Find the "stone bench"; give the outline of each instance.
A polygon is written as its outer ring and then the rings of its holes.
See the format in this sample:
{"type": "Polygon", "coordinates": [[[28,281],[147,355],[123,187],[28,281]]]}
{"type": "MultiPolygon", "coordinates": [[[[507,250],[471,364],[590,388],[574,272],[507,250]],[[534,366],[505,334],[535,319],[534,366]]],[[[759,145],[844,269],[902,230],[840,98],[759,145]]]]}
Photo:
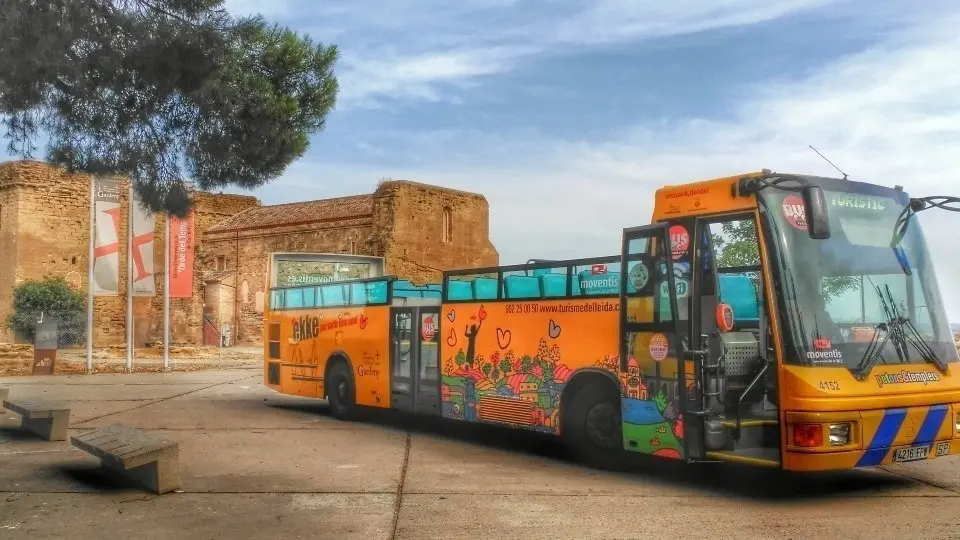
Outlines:
{"type": "Polygon", "coordinates": [[[65,441],[68,433],[70,410],[66,404],[59,402],[53,402],[39,399],[33,400],[27,399],[14,401],[5,396],[2,402],[4,407],[21,416],[21,427],[49,441],[65,441]]]}
{"type": "Polygon", "coordinates": [[[178,443],[156,437],[139,430],[127,427],[114,423],[102,428],[71,437],[72,445],[99,458],[104,468],[133,480],[144,487],[158,494],[169,492],[180,488],[180,479],[178,458],[179,454],[178,443]]]}
{"type": "Polygon", "coordinates": [[[5,402],[9,395],[9,388],[0,387],[0,413],[6,412],[5,406],[5,402]]]}

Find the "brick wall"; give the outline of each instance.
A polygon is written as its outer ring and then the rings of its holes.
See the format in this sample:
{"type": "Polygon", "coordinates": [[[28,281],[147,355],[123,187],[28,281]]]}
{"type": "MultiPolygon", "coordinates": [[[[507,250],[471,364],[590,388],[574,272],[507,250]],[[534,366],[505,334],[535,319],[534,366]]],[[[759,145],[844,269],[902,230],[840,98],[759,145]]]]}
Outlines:
{"type": "Polygon", "coordinates": [[[11,311],[13,299],[12,295],[16,279],[17,246],[18,190],[14,184],[15,172],[13,168],[8,166],[0,166],[0,260],[0,319],[0,341],[12,341],[10,334],[6,327],[6,320],[11,311]]]}
{"type": "MultiPolygon", "coordinates": [[[[86,292],[88,255],[90,179],[84,175],[70,175],[61,170],[51,168],[41,162],[20,161],[0,165],[0,176],[6,191],[15,193],[16,205],[15,218],[4,223],[4,236],[11,248],[12,264],[4,265],[5,280],[12,289],[27,279],[54,276],[64,277],[73,286],[86,292]]],[[[99,321],[95,319],[95,335],[108,334],[117,315],[116,303],[113,298],[96,298],[95,303],[99,321]]],[[[0,312],[4,318],[12,311],[12,295],[0,296],[0,312]]],[[[14,337],[4,324],[2,335],[3,341],[13,341],[14,337]]],[[[123,319],[121,307],[119,335],[123,336],[123,319]]],[[[120,268],[121,280],[125,278],[125,268],[120,268]]]]}
{"type": "MultiPolygon", "coordinates": [[[[13,254],[0,269],[0,316],[5,317],[12,308],[11,288],[28,278],[41,278],[47,275],[62,276],[86,294],[88,280],[90,177],[86,175],[71,175],[40,162],[18,161],[0,164],[0,205],[15,207],[15,213],[1,217],[0,242],[4,255],[13,254]]],[[[157,296],[152,298],[134,297],[135,339],[138,344],[162,339],[164,249],[163,244],[165,220],[158,216],[156,220],[154,252],[157,296]]],[[[126,308],[127,244],[121,241],[119,252],[119,296],[95,298],[94,334],[96,346],[124,343],[126,338],[126,308]]],[[[199,275],[202,257],[197,257],[193,298],[171,298],[171,341],[175,343],[200,343],[202,334],[202,282],[199,275]]],[[[198,193],[196,197],[196,229],[199,244],[201,230],[259,202],[252,197],[198,193]]],[[[127,183],[123,181],[121,219],[121,231],[128,229],[127,183]]],[[[0,340],[9,341],[14,339],[3,325],[0,340]]]]}
{"type": "Polygon", "coordinates": [[[489,210],[487,200],[481,195],[407,181],[391,181],[381,184],[374,196],[375,243],[380,254],[385,257],[388,272],[421,284],[427,282],[440,283],[442,271],[459,268],[499,265],[499,255],[489,238],[489,210]]]}

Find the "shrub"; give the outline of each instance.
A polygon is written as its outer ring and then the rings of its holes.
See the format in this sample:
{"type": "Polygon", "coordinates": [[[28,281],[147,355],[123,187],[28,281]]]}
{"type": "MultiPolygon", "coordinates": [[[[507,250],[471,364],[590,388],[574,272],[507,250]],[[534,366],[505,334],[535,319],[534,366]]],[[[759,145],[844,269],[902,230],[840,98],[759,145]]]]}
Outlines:
{"type": "Polygon", "coordinates": [[[7,327],[14,331],[17,337],[33,343],[37,324],[42,314],[46,317],[54,317],[58,323],[58,347],[85,343],[86,325],[86,300],[82,293],[72,290],[63,277],[47,277],[40,280],[27,280],[14,289],[14,311],[6,320],[7,327]]]}

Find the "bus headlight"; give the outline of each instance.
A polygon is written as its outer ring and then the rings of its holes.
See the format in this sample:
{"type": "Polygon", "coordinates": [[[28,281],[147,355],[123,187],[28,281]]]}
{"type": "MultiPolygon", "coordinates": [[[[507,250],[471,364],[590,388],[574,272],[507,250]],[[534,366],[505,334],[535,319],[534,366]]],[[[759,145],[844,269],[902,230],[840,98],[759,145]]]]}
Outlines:
{"type": "Polygon", "coordinates": [[[956,412],[955,424],[955,428],[959,436],[960,434],[960,412],[958,412],[957,414],[956,412]]]}
{"type": "Polygon", "coordinates": [[[850,438],[851,424],[847,423],[841,423],[839,424],[830,424],[828,427],[829,439],[829,444],[832,446],[843,446],[849,444],[850,438]]]}

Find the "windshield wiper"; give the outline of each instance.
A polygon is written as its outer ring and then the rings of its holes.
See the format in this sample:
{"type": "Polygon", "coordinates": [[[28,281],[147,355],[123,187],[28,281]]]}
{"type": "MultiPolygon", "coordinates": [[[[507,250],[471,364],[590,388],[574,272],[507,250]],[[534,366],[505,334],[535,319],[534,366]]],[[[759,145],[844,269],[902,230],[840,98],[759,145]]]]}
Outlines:
{"type": "Polygon", "coordinates": [[[854,376],[861,381],[874,367],[879,354],[888,339],[892,337],[894,346],[901,363],[907,363],[909,355],[908,344],[913,345],[918,351],[924,360],[937,366],[940,371],[945,373],[947,369],[946,363],[940,359],[920,334],[909,318],[902,315],[897,307],[890,290],[889,285],[885,285],[887,295],[885,297],[879,286],[874,285],[884,311],[887,317],[887,321],[876,326],[877,332],[875,332],[863,356],[854,371],[854,376]],[[876,347],[879,330],[885,330],[884,340],[876,347]]]}
{"type": "Polygon", "coordinates": [[[909,341],[918,351],[924,360],[935,365],[941,373],[947,374],[947,364],[943,360],[939,358],[927,342],[923,338],[909,318],[904,318],[903,324],[909,331],[911,335],[905,336],[909,341]]]}
{"type": "Polygon", "coordinates": [[[881,301],[882,308],[887,318],[887,325],[890,333],[893,337],[895,347],[902,364],[907,362],[909,354],[906,337],[904,333],[902,325],[904,318],[900,314],[889,287],[889,285],[885,285],[887,297],[884,296],[879,286],[875,285],[876,291],[881,301]]]}
{"type": "MultiPolygon", "coordinates": [[[[894,317],[896,328],[897,338],[903,350],[905,357],[908,351],[908,343],[914,346],[924,360],[935,365],[941,372],[946,373],[947,367],[946,363],[938,357],[913,324],[910,318],[901,314],[894,301],[889,285],[885,285],[891,308],[890,314],[894,317]]],[[[887,305],[884,301],[884,309],[887,310],[887,305]]]]}
{"type": "Polygon", "coordinates": [[[876,364],[877,359],[882,357],[880,353],[888,340],[890,335],[887,323],[880,323],[874,327],[875,331],[868,346],[863,356],[858,364],[852,371],[856,379],[862,381],[870,372],[876,364]],[[884,330],[884,336],[882,341],[877,346],[880,330],[884,330]]]}
{"type": "Polygon", "coordinates": [[[911,218],[915,213],[934,207],[956,212],[960,212],[960,206],[947,206],[953,204],[953,205],[960,204],[960,198],[949,196],[929,196],[931,197],[911,198],[897,219],[895,224],[891,247],[897,247],[900,243],[905,235],[911,218]]]}

